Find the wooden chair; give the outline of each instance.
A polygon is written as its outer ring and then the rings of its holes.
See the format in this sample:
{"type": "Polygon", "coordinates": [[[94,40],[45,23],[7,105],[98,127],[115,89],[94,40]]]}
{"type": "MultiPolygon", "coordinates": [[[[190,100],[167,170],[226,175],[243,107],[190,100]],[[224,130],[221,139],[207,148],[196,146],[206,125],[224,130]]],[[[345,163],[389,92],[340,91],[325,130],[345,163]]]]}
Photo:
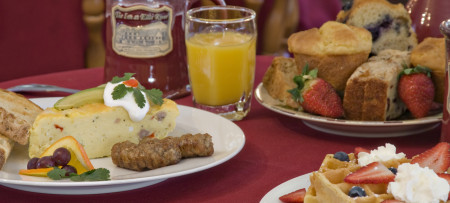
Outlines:
{"type": "Polygon", "coordinates": [[[85,64],[86,68],[99,67],[103,67],[105,60],[105,48],[102,31],[104,26],[105,18],[105,4],[104,0],[82,0],[83,20],[85,22],[88,32],[88,45],[86,51],[85,60],[85,64]]]}

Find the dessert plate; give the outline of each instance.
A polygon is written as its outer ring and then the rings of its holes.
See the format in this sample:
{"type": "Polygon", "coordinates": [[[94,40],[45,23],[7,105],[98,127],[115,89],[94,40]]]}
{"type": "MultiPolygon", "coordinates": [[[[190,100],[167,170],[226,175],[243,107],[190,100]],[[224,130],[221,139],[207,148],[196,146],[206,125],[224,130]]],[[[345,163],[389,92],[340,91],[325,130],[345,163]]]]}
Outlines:
{"type": "MultiPolygon", "coordinates": [[[[186,133],[209,133],[212,137],[215,151],[213,155],[209,157],[203,157],[183,159],[177,164],[156,169],[140,172],[119,168],[114,165],[110,157],[90,160],[95,168],[107,168],[110,172],[111,180],[107,181],[85,182],[72,182],[69,180],[55,181],[45,177],[36,177],[20,175],[18,173],[20,169],[25,169],[29,160],[27,147],[17,145],[15,146],[7,162],[0,172],[0,184],[4,186],[21,190],[40,193],[57,194],[69,194],[73,195],[84,194],[95,194],[117,192],[135,189],[155,184],[167,179],[198,172],[218,165],[225,162],[233,157],[240,152],[244,145],[245,141],[245,137],[243,131],[236,125],[232,122],[218,115],[205,111],[185,106],[179,105],[180,115],[176,121],[177,125],[174,131],[168,134],[172,136],[180,136],[186,133]]],[[[60,98],[44,98],[30,99],[35,103],[44,108],[51,106],[60,98]]]]}
{"type": "Polygon", "coordinates": [[[302,175],[287,181],[281,184],[274,188],[270,191],[261,199],[260,203],[282,203],[279,199],[280,196],[284,195],[297,190],[304,188],[308,189],[310,185],[310,181],[309,176],[310,178],[311,173],[307,173],[309,174],[302,175]]]}
{"type": "Polygon", "coordinates": [[[442,118],[442,113],[437,114],[419,119],[391,120],[393,121],[355,121],[340,119],[336,119],[319,116],[282,106],[281,102],[271,97],[261,83],[260,83],[255,91],[255,96],[258,102],[267,108],[275,112],[302,120],[305,125],[319,131],[343,136],[358,137],[395,137],[411,135],[427,131],[432,129],[440,125],[442,118]]]}

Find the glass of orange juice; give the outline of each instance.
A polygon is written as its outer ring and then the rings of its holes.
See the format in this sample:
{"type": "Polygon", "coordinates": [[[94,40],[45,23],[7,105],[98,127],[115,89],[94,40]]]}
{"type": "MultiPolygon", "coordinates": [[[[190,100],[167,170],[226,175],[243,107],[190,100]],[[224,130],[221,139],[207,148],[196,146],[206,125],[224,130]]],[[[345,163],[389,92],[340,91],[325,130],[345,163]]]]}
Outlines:
{"type": "Polygon", "coordinates": [[[256,46],[256,40],[257,34],[255,22],[255,13],[253,10],[241,7],[231,6],[206,6],[188,10],[186,17],[185,35],[187,52],[188,70],[190,83],[192,90],[194,106],[198,108],[210,111],[221,115],[231,120],[240,120],[244,118],[250,110],[255,70],[256,46]]]}

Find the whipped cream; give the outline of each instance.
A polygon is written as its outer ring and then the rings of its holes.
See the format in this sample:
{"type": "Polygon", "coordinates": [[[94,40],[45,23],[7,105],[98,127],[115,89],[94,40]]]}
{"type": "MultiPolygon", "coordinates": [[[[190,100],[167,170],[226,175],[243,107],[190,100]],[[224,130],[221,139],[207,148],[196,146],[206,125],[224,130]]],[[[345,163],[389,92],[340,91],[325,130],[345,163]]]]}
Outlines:
{"type": "MultiPolygon", "coordinates": [[[[105,87],[104,94],[103,93],[104,105],[112,107],[116,106],[120,106],[124,108],[128,113],[131,120],[135,122],[138,122],[142,120],[150,109],[150,105],[148,100],[146,96],[144,96],[145,100],[145,106],[142,108],[139,107],[135,101],[135,99],[133,95],[133,93],[129,92],[128,91],[124,97],[120,99],[114,100],[112,96],[112,92],[113,92],[115,87],[121,84],[123,84],[122,82],[116,83],[114,84],[110,82],[108,82],[105,87]]],[[[147,95],[145,93],[141,91],[143,95],[147,95]]]]}
{"type": "Polygon", "coordinates": [[[385,148],[384,146],[380,146],[376,149],[370,151],[370,153],[362,152],[361,151],[358,155],[358,164],[361,166],[365,166],[373,162],[382,161],[388,161],[394,159],[401,159],[406,157],[407,156],[403,153],[396,153],[396,148],[393,144],[386,143],[385,148]]]}
{"type": "Polygon", "coordinates": [[[450,189],[448,182],[444,179],[437,176],[435,172],[427,167],[423,168],[416,164],[403,163],[398,167],[396,176],[394,182],[390,182],[388,186],[387,192],[392,194],[396,200],[401,200],[407,203],[422,203],[426,202],[431,203],[439,203],[441,199],[443,201],[447,201],[448,196],[450,189]]]}

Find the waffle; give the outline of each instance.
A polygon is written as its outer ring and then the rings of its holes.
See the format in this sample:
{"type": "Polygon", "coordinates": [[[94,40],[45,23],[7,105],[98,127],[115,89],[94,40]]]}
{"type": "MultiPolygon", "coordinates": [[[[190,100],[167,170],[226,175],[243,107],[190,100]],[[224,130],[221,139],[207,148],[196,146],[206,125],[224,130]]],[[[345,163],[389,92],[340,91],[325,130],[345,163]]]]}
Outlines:
{"type": "MultiPolygon", "coordinates": [[[[311,185],[308,189],[304,201],[306,203],[317,203],[322,202],[331,203],[335,202],[338,203],[378,203],[388,199],[395,199],[392,195],[387,193],[388,184],[352,184],[344,182],[344,178],[349,174],[356,171],[362,167],[357,164],[357,159],[353,153],[348,154],[350,161],[348,162],[343,161],[333,158],[333,154],[326,155],[318,171],[312,173],[310,177],[311,185]],[[354,186],[361,186],[365,191],[368,196],[353,198],[347,195],[350,190],[354,186]]],[[[401,164],[411,161],[409,159],[403,158],[405,159],[391,160],[381,163],[389,168],[393,167],[397,168],[401,164]]]]}

